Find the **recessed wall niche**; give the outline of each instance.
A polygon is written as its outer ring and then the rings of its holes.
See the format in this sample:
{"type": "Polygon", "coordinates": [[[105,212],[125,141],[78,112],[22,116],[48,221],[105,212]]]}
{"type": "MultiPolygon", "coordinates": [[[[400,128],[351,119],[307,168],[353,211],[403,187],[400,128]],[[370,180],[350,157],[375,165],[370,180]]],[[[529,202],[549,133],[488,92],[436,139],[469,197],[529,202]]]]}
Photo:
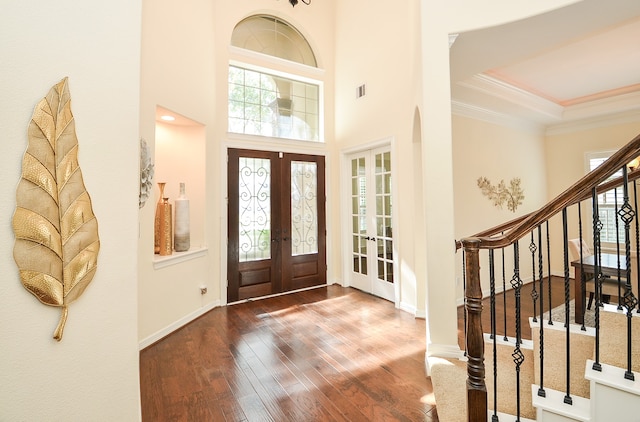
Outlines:
{"type": "MultiPolygon", "coordinates": [[[[173,204],[173,210],[175,214],[175,200],[180,194],[180,183],[185,183],[186,196],[189,200],[190,216],[190,249],[186,252],[174,252],[169,256],[154,256],[155,263],[172,262],[186,256],[199,256],[199,252],[204,252],[206,247],[204,238],[205,230],[205,187],[206,157],[205,126],[185,116],[163,107],[157,106],[156,111],[155,140],[155,169],[153,202],[148,202],[154,209],[159,199],[160,191],[158,187],[158,182],[166,182],[163,196],[169,198],[169,203],[173,204]]],[[[153,249],[149,253],[153,254],[153,249]]]]}

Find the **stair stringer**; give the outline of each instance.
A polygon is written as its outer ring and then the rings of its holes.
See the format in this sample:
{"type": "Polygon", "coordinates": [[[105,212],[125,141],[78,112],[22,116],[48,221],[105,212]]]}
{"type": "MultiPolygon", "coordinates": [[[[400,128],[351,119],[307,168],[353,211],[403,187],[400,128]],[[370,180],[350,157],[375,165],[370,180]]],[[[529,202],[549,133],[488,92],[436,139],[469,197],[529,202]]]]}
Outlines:
{"type": "Polygon", "coordinates": [[[539,385],[532,383],[531,390],[533,406],[536,408],[536,422],[567,422],[572,421],[591,422],[591,409],[590,400],[579,396],[571,396],[571,405],[564,402],[566,394],[560,391],[549,388],[545,388],[545,397],[538,396],[539,385]]]}
{"type": "Polygon", "coordinates": [[[596,371],[592,369],[593,361],[586,362],[585,377],[591,381],[591,404],[590,408],[593,421],[640,421],[640,373],[633,372],[635,380],[628,380],[624,377],[626,370],[621,368],[606,364],[601,364],[602,370],[596,371]]]}
{"type": "Polygon", "coordinates": [[[544,344],[544,397],[539,395],[540,383],[540,321],[534,322],[531,317],[529,320],[534,348],[535,383],[531,386],[532,405],[536,408],[536,421],[541,422],[558,422],[579,421],[586,422],[591,421],[590,412],[590,386],[588,381],[584,379],[584,368],[587,360],[593,357],[595,329],[588,327],[583,331],[579,325],[569,324],[570,346],[570,378],[571,404],[565,403],[566,389],[566,329],[562,322],[553,321],[553,325],[549,325],[549,320],[543,320],[544,344]]]}
{"type": "MultiPolygon", "coordinates": [[[[529,321],[534,349],[535,384],[543,386],[545,390],[549,388],[558,391],[565,391],[567,383],[566,376],[567,369],[566,354],[566,329],[562,322],[553,321],[553,325],[547,320],[543,320],[544,344],[544,381],[540,381],[540,319],[535,323],[531,317],[529,321]]],[[[584,377],[584,369],[586,361],[593,358],[595,347],[595,329],[588,327],[583,331],[580,325],[570,324],[569,328],[570,344],[570,365],[569,369],[570,379],[570,392],[572,396],[576,395],[588,399],[590,395],[590,384],[584,377]]]]}
{"type": "MultiPolygon", "coordinates": [[[[584,397],[572,394],[572,405],[564,404],[566,393],[550,388],[545,384],[545,397],[540,397],[538,393],[539,387],[536,383],[532,385],[532,401],[537,410],[536,420],[540,422],[595,421],[612,421],[623,420],[640,422],[638,411],[640,407],[640,372],[634,372],[634,380],[628,380],[624,378],[625,369],[607,363],[621,365],[626,359],[626,348],[621,343],[620,339],[626,339],[626,314],[622,311],[616,310],[615,306],[607,305],[600,309],[601,325],[601,343],[600,360],[602,371],[593,371],[593,360],[587,359],[573,360],[573,350],[579,349],[581,355],[592,354],[588,337],[595,337],[595,329],[589,328],[584,332],[578,325],[570,324],[572,355],[571,373],[578,372],[576,365],[584,364],[584,371],[579,371],[589,383],[589,394],[584,397]],[[585,337],[575,342],[581,335],[585,337]]],[[[632,358],[634,371],[640,367],[640,315],[634,312],[632,327],[633,331],[632,358]]],[[[545,344],[561,331],[565,331],[564,324],[555,322],[553,327],[545,324],[545,344]]],[[[537,356],[539,356],[539,323],[533,323],[530,318],[533,340],[537,356]]],[[[545,358],[545,373],[552,369],[545,358]]],[[[536,367],[536,382],[540,382],[538,371],[536,367]]]]}

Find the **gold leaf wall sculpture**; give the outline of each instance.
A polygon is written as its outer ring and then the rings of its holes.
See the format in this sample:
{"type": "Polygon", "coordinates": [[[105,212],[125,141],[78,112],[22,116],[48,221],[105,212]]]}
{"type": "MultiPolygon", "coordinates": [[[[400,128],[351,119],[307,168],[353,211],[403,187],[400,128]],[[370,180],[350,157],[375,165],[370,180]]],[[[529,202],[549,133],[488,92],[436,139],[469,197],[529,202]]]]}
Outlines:
{"type": "Polygon", "coordinates": [[[37,104],[28,128],[28,145],[23,159],[21,179],[17,189],[17,206],[13,218],[13,228],[15,235],[14,256],[23,286],[44,304],[63,308],[60,320],[54,334],[54,339],[61,341],[69,305],[80,297],[93,278],[97,268],[97,259],[100,246],[97,221],[92,209],[91,200],[85,187],[77,156],[78,148],[67,77],[50,89],[46,97],[37,104]]]}

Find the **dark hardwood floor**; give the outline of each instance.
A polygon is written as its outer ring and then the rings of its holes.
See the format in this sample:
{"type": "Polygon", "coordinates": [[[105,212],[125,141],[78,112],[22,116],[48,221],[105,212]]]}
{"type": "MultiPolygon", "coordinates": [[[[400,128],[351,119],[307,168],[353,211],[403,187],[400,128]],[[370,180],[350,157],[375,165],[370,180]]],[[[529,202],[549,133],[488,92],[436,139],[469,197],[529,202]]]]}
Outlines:
{"type": "MultiPolygon", "coordinates": [[[[140,368],[142,421],[421,421],[438,421],[431,383],[424,373],[426,321],[394,308],[392,303],[353,289],[334,285],[215,309],[140,352],[140,368]]],[[[531,338],[527,320],[533,313],[531,294],[533,284],[523,285],[521,293],[523,338],[531,338]]],[[[513,314],[515,303],[513,291],[506,291],[507,334],[512,337],[515,333],[513,314]]],[[[564,301],[563,279],[552,277],[552,308],[564,301]]],[[[504,336],[504,317],[505,301],[499,293],[496,297],[497,333],[504,336]]],[[[483,328],[486,333],[490,328],[490,301],[487,297],[483,302],[483,328]]],[[[459,345],[464,350],[464,326],[463,309],[458,307],[459,345]]],[[[549,308],[545,289],[545,311],[549,308]]]]}
{"type": "Polygon", "coordinates": [[[142,421],[432,421],[438,421],[430,380],[424,375],[426,321],[394,308],[392,303],[350,288],[333,285],[312,290],[215,309],[140,353],[142,421]]]}

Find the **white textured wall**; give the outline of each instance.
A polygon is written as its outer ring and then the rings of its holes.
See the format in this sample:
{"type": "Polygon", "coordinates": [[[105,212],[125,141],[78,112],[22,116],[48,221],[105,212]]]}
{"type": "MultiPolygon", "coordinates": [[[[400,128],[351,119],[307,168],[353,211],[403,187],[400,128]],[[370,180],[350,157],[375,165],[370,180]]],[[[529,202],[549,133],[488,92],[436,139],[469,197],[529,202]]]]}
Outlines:
{"type": "MultiPolygon", "coordinates": [[[[619,149],[640,133],[640,115],[635,122],[617,123],[613,121],[608,125],[603,125],[599,127],[577,127],[573,130],[554,134],[546,137],[547,187],[550,200],[564,191],[586,174],[585,162],[587,153],[594,152],[614,151],[619,149]]],[[[562,220],[559,216],[550,221],[552,263],[552,273],[559,275],[563,274],[562,220]]],[[[579,237],[577,207],[569,207],[568,212],[568,239],[579,237]]],[[[587,205],[582,214],[584,235],[587,240],[588,244],[592,246],[592,230],[591,215],[587,205]]]]}
{"type": "MultiPolygon", "coordinates": [[[[546,203],[546,171],[544,134],[526,128],[506,127],[466,117],[453,115],[453,136],[456,239],[470,236],[538,209],[546,203]],[[522,204],[513,212],[508,210],[506,205],[501,209],[495,206],[481,191],[477,184],[478,177],[487,177],[495,186],[502,180],[508,185],[513,178],[520,178],[525,197],[522,204]]],[[[456,258],[456,295],[460,304],[464,294],[462,288],[462,251],[458,251],[456,258]]],[[[521,260],[521,275],[524,280],[531,277],[531,255],[522,255],[521,260]]],[[[484,272],[481,277],[483,281],[483,291],[488,293],[488,266],[486,262],[487,253],[481,253],[482,262],[481,267],[484,272]]],[[[513,253],[509,249],[506,254],[506,274],[513,274],[513,253]]],[[[521,246],[522,251],[528,250],[529,237],[521,246]]],[[[500,266],[501,254],[496,254],[496,266],[500,266]]]]}
{"type": "MultiPolygon", "coordinates": [[[[418,303],[416,271],[414,248],[414,183],[412,162],[414,117],[416,106],[416,45],[418,41],[417,22],[417,3],[411,0],[405,0],[389,4],[358,0],[346,2],[337,2],[336,23],[336,37],[339,41],[336,46],[336,147],[343,152],[358,149],[360,145],[370,144],[383,140],[393,140],[392,165],[395,193],[394,240],[395,255],[399,262],[399,271],[394,280],[400,285],[398,301],[403,309],[413,310],[424,316],[424,302],[418,303]],[[356,99],[356,87],[366,84],[366,96],[356,99]]],[[[336,230],[335,235],[338,239],[341,233],[336,230]]]]}
{"type": "MultiPolygon", "coordinates": [[[[321,69],[326,69],[325,88],[325,135],[328,145],[333,141],[333,1],[314,2],[311,6],[300,4],[294,8],[286,1],[267,0],[223,1],[197,0],[185,3],[166,0],[144,0],[143,7],[141,105],[140,122],[141,134],[155,152],[157,137],[155,121],[155,107],[161,106],[203,124],[205,143],[204,150],[204,167],[199,175],[204,185],[204,194],[191,191],[192,213],[204,214],[203,244],[208,248],[206,256],[158,270],[153,269],[153,231],[154,209],[158,189],[154,187],[154,198],[140,211],[139,276],[139,338],[143,346],[200,313],[225,302],[224,289],[226,281],[226,158],[223,154],[229,142],[237,142],[227,136],[227,105],[229,49],[232,30],[239,21],[252,14],[268,14],[278,16],[300,29],[314,49],[321,69]],[[198,287],[207,284],[208,293],[202,297],[198,287]]],[[[167,174],[174,185],[179,182],[176,168],[167,170],[167,159],[159,159],[157,171],[159,175],[167,174]]],[[[340,264],[329,258],[329,280],[335,280],[340,264]]],[[[252,145],[244,144],[250,148],[274,148],[271,143],[261,141],[252,145]]],[[[174,154],[175,167],[185,166],[184,159],[174,154]]],[[[327,157],[327,174],[331,174],[332,158],[327,157]]],[[[334,201],[328,198],[329,207],[334,201]]]]}
{"type": "MultiPolygon", "coordinates": [[[[455,345],[455,256],[452,248],[441,246],[454,243],[453,181],[449,83],[448,34],[457,30],[477,28],[523,18],[559,5],[557,1],[544,1],[533,5],[495,0],[488,4],[462,0],[447,3],[411,0],[391,5],[354,0],[347,2],[318,2],[293,8],[285,1],[210,2],[199,0],[185,6],[162,0],[144,3],[142,63],[141,133],[148,141],[154,138],[154,111],[156,105],[164,106],[204,124],[206,128],[207,171],[206,241],[209,251],[205,267],[209,292],[202,306],[224,301],[222,284],[226,274],[224,243],[226,237],[224,144],[228,139],[226,132],[226,84],[230,34],[236,22],[253,13],[267,13],[281,17],[300,29],[315,50],[321,67],[326,70],[325,99],[326,146],[328,157],[328,207],[329,281],[339,281],[342,266],[339,162],[341,149],[350,148],[387,138],[394,138],[397,162],[398,210],[396,238],[400,263],[400,302],[407,308],[414,307],[419,314],[437,316],[450,315],[433,332],[435,343],[455,345]],[[416,233],[411,222],[417,217],[410,203],[416,199],[416,187],[424,193],[424,233],[416,233]],[[416,107],[422,119],[422,146],[415,149],[413,128],[416,107]],[[423,180],[416,182],[413,159],[416,150],[422,153],[423,180]],[[362,83],[367,84],[367,96],[355,100],[355,88],[362,83]],[[416,270],[426,261],[423,277],[415,277],[416,270]],[[414,250],[424,250],[427,256],[417,256],[414,250]],[[415,248],[416,242],[425,242],[424,247],[415,248]]],[[[152,268],[149,253],[152,244],[153,210],[149,206],[140,213],[140,338],[144,339],[174,323],[179,315],[152,311],[158,300],[164,305],[184,300],[194,301],[199,292],[190,284],[168,279],[152,268]]],[[[188,264],[181,264],[183,270],[199,272],[188,264]]]]}
{"type": "Polygon", "coordinates": [[[451,120],[449,68],[449,33],[480,28],[524,18],[571,2],[543,1],[535,4],[497,0],[479,3],[467,0],[459,0],[445,3],[429,0],[409,0],[388,5],[355,0],[336,4],[336,101],[336,139],[340,148],[351,150],[367,143],[392,136],[396,142],[397,173],[399,226],[397,230],[401,265],[402,301],[415,304],[417,310],[433,322],[428,329],[428,347],[435,353],[454,352],[457,348],[455,303],[454,198],[452,129],[451,120]],[[418,148],[414,143],[414,118],[416,107],[419,111],[421,144],[418,148]],[[416,216],[411,202],[422,200],[415,193],[417,187],[422,193],[424,216],[416,216]],[[367,95],[357,101],[354,96],[355,88],[362,83],[367,83],[367,95]],[[416,152],[421,153],[422,180],[417,180],[418,166],[412,158],[416,152]],[[415,218],[424,218],[425,225],[411,224],[415,218]],[[424,227],[423,232],[416,232],[415,227],[424,227]]]}
{"type": "Polygon", "coordinates": [[[433,0],[421,0],[422,32],[422,101],[420,105],[423,118],[423,181],[425,189],[425,208],[427,253],[426,257],[427,275],[426,309],[428,318],[435,322],[428,325],[428,354],[449,352],[457,342],[455,335],[456,321],[452,303],[455,299],[455,257],[453,249],[446,248],[447,242],[452,242],[455,235],[453,221],[448,219],[454,215],[453,192],[452,137],[449,56],[448,46],[449,34],[496,25],[528,17],[575,2],[547,0],[534,3],[528,2],[511,2],[507,0],[495,0],[480,2],[469,0],[456,0],[444,3],[433,0]],[[434,202],[433,198],[439,198],[439,202],[434,202]],[[432,184],[437,179],[438,185],[432,184]]]}
{"type": "Polygon", "coordinates": [[[138,172],[138,145],[140,2],[135,0],[116,0],[102,3],[73,0],[55,1],[3,2],[0,18],[0,54],[2,61],[0,120],[2,135],[0,162],[0,269],[0,421],[133,421],[139,419],[136,264],[138,172]],[[12,255],[14,239],[11,223],[23,155],[27,146],[27,127],[36,103],[64,76],[68,76],[79,146],[79,161],[98,221],[101,245],[96,276],[79,300],[71,305],[63,339],[60,344],[51,338],[60,316],[60,309],[45,306],[22,287],[12,255]]]}

